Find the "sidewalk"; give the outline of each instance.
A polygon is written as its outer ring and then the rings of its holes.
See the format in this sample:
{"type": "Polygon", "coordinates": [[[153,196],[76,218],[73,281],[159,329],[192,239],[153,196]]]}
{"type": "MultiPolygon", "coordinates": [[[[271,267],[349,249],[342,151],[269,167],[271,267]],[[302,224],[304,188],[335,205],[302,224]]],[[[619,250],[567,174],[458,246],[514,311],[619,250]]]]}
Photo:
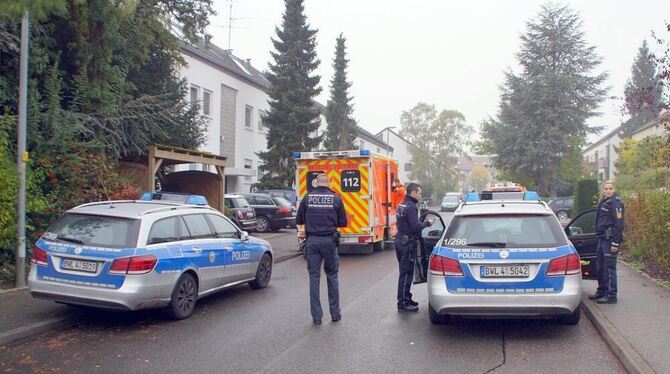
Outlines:
{"type": "MultiPolygon", "coordinates": [[[[31,296],[27,288],[10,290],[0,290],[0,347],[22,340],[49,330],[68,327],[76,323],[88,310],[72,308],[50,301],[36,299],[31,296]]],[[[300,255],[297,251],[297,244],[294,237],[289,238],[279,245],[273,246],[275,257],[275,264],[291,259],[300,255]]],[[[283,236],[279,234],[264,235],[268,238],[283,236]]]]}
{"type": "Polygon", "coordinates": [[[584,281],[583,308],[607,343],[626,369],[631,373],[670,373],[670,290],[656,283],[645,275],[639,273],[626,264],[619,261],[618,268],[618,305],[597,304],[587,299],[589,294],[595,293],[597,286],[596,281],[584,281]]]}

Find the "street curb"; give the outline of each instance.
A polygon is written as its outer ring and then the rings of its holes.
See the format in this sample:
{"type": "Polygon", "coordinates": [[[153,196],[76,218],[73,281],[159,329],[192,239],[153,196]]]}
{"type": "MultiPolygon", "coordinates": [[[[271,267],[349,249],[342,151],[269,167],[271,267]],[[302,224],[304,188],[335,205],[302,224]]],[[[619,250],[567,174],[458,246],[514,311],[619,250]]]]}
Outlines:
{"type": "Polygon", "coordinates": [[[652,282],[656,284],[665,289],[670,289],[670,287],[658,279],[655,278],[643,271],[638,269],[628,262],[619,258],[619,263],[621,263],[625,265],[632,270],[643,276],[652,282]]]}
{"type": "Polygon", "coordinates": [[[66,317],[57,317],[17,328],[6,332],[0,333],[0,346],[12,344],[39,334],[48,331],[69,327],[76,323],[80,318],[73,316],[68,316],[66,317]]]}
{"type": "Polygon", "coordinates": [[[26,286],[23,287],[15,288],[0,290],[0,295],[10,293],[19,291],[24,290],[29,288],[26,286]]]}
{"type": "Polygon", "coordinates": [[[656,373],[647,362],[634,348],[607,318],[598,308],[586,295],[582,295],[582,308],[594,325],[603,339],[624,367],[628,373],[635,374],[641,373],[648,374],[652,374],[656,373]]]}

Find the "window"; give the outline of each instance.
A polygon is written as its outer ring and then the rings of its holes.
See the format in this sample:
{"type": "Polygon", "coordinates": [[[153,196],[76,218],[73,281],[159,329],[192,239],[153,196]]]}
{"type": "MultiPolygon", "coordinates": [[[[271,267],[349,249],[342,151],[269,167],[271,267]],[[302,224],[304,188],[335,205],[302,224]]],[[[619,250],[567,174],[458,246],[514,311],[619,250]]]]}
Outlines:
{"type": "Polygon", "coordinates": [[[179,235],[179,240],[187,240],[191,239],[191,236],[189,231],[182,217],[178,217],[179,235]]]}
{"type": "Polygon", "coordinates": [[[67,213],[49,229],[50,233],[56,235],[56,240],[90,246],[121,248],[135,247],[139,230],[139,220],[101,216],[86,215],[67,213]]]}
{"type": "Polygon", "coordinates": [[[253,128],[252,127],[252,121],[253,107],[249,106],[245,106],[245,127],[249,129],[253,128]]]}
{"type": "Polygon", "coordinates": [[[194,107],[198,104],[198,87],[196,86],[191,86],[190,91],[190,104],[193,108],[194,107]]]}
{"type": "Polygon", "coordinates": [[[214,236],[203,214],[192,214],[183,216],[184,220],[189,231],[192,239],[210,238],[214,236]]]}
{"type": "Polygon", "coordinates": [[[597,211],[593,210],[594,211],[589,211],[576,218],[573,222],[569,227],[570,236],[579,235],[595,234],[595,225],[596,215],[597,211]]]}
{"type": "Polygon", "coordinates": [[[258,112],[258,131],[261,132],[265,132],[266,130],[266,129],[263,122],[264,118],[267,114],[266,111],[260,110],[258,112]]]}
{"type": "Polygon", "coordinates": [[[234,225],[222,217],[217,215],[211,214],[207,214],[207,217],[211,223],[214,229],[214,233],[216,237],[221,238],[239,238],[238,232],[234,225]]]}
{"type": "Polygon", "coordinates": [[[208,115],[208,117],[211,113],[211,92],[204,89],[203,94],[203,114],[208,115]]]}
{"type": "Polygon", "coordinates": [[[405,163],[404,166],[404,171],[407,172],[411,172],[413,168],[413,164],[411,163],[405,163]]]}
{"type": "Polygon", "coordinates": [[[250,159],[244,159],[244,168],[247,169],[252,169],[253,161],[250,159]]]}
{"type": "Polygon", "coordinates": [[[258,205],[274,206],[275,205],[273,201],[272,200],[268,198],[262,197],[257,196],[256,198],[255,196],[255,204],[258,205]]]}
{"type": "Polygon", "coordinates": [[[157,221],[153,224],[149,234],[147,244],[153,244],[170,242],[178,240],[177,229],[177,217],[171,217],[163,219],[157,221]]]}

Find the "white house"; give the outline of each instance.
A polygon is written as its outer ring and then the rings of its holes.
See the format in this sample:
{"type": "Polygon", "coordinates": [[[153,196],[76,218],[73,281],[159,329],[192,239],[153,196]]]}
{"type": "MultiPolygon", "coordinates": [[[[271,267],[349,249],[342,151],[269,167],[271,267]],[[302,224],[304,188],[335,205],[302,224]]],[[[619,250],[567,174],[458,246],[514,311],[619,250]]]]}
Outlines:
{"type": "Polygon", "coordinates": [[[376,134],[377,138],[382,140],[392,148],[392,153],[387,154],[398,160],[400,169],[399,178],[402,182],[406,184],[409,182],[416,181],[411,178],[411,173],[413,169],[413,163],[410,149],[411,143],[393,130],[393,127],[388,127],[376,134]]]}
{"type": "Polygon", "coordinates": [[[652,120],[632,134],[631,137],[634,140],[638,141],[645,138],[656,136],[665,136],[669,135],[668,128],[668,123],[670,123],[670,111],[664,110],[657,119],[652,120]]]}
{"type": "Polygon", "coordinates": [[[582,152],[582,157],[586,164],[587,170],[590,175],[597,178],[598,182],[602,182],[606,180],[612,180],[615,178],[616,166],[618,159],[618,153],[617,149],[620,145],[621,141],[619,134],[621,127],[619,126],[600,139],[587,147],[582,152]]]}
{"type": "MultiPolygon", "coordinates": [[[[182,48],[182,55],[187,64],[180,72],[189,84],[189,98],[192,103],[198,103],[203,114],[209,117],[206,133],[206,140],[200,150],[227,157],[226,178],[226,192],[249,192],[252,184],[257,182],[259,175],[258,171],[259,159],[255,152],[267,149],[266,133],[261,120],[261,115],[269,109],[268,96],[266,92],[269,83],[262,73],[253,67],[248,60],[242,60],[231,53],[212,44],[207,45],[201,44],[194,45],[183,43],[182,48]]],[[[199,165],[190,165],[194,169],[203,167],[199,165]]]]}

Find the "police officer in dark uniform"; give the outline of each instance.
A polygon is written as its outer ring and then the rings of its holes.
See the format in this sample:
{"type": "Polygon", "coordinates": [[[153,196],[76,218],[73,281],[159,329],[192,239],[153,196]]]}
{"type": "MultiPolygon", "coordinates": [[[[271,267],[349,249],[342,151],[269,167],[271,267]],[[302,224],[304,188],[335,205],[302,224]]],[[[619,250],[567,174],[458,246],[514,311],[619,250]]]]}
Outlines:
{"type": "Polygon", "coordinates": [[[598,288],[596,293],[588,297],[600,304],[617,304],[617,276],[616,271],[617,259],[620,252],[620,247],[623,239],[624,221],[624,204],[615,193],[614,184],[610,181],[605,181],[602,188],[604,197],[600,202],[598,206],[595,226],[598,238],[597,253],[598,288]]]}
{"type": "Polygon", "coordinates": [[[327,174],[321,173],[316,177],[317,187],[304,196],[299,206],[296,218],[296,224],[305,225],[306,243],[304,250],[307,261],[310,284],[310,303],[312,319],[314,324],[321,324],[323,313],[320,301],[319,289],[322,259],[327,280],[330,315],[333,322],[339,321],[341,317],[339,302],[338,277],[339,258],[337,252],[339,237],[337,227],[347,227],[347,218],[344,205],[341,197],[328,188],[329,183],[327,174]]]}
{"type": "Polygon", "coordinates": [[[433,221],[429,221],[422,223],[419,222],[419,211],[417,204],[421,199],[422,194],[421,185],[414,183],[410,183],[406,188],[406,195],[404,201],[400,204],[396,210],[396,223],[398,230],[395,240],[395,248],[396,254],[399,264],[399,277],[397,295],[397,307],[399,312],[418,312],[418,303],[412,300],[412,296],[410,289],[414,276],[414,264],[416,255],[415,251],[422,231],[425,227],[432,225],[433,221]]]}

